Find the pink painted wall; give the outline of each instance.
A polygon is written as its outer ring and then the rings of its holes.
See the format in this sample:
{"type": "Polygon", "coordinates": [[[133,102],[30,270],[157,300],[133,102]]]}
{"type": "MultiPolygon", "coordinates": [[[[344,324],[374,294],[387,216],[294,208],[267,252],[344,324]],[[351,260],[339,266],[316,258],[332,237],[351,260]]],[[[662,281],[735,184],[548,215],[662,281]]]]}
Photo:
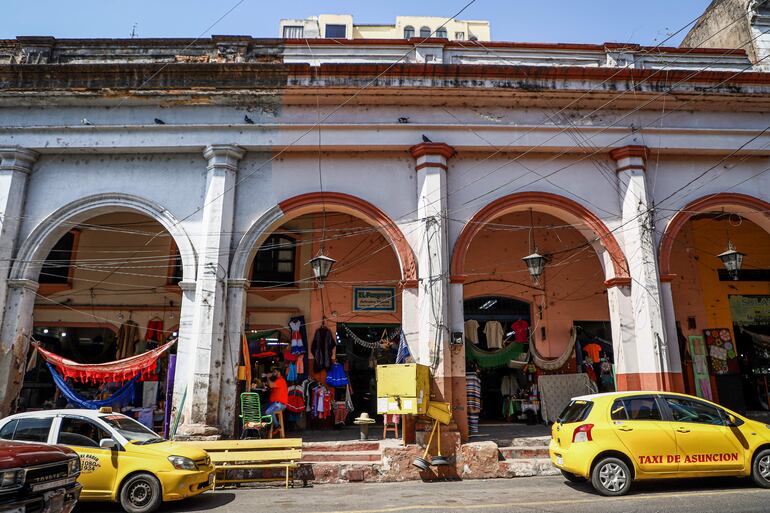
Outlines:
{"type": "Polygon", "coordinates": [[[485,227],[471,243],[465,262],[468,277],[464,287],[464,298],[469,298],[486,295],[498,295],[516,298],[532,303],[532,324],[535,328],[537,347],[546,356],[560,356],[568,342],[570,329],[575,320],[609,321],[609,316],[603,270],[597,255],[581,233],[561,220],[551,215],[537,212],[533,213],[533,223],[536,228],[532,233],[535,243],[541,254],[553,254],[545,269],[544,290],[534,288],[522,258],[530,253],[530,212],[518,212],[502,216],[485,227]],[[546,327],[546,340],[542,339],[540,326],[546,327]],[[542,319],[538,308],[542,306],[542,319]]]}

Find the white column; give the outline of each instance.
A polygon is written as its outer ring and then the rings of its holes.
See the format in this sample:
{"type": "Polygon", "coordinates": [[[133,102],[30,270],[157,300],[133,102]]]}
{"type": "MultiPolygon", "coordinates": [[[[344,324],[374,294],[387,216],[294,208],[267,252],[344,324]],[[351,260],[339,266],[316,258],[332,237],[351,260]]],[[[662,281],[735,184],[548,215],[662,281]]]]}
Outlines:
{"type": "Polygon", "coordinates": [[[228,283],[227,298],[227,321],[224,356],[223,354],[222,374],[219,410],[219,426],[222,434],[232,437],[239,408],[239,402],[237,392],[237,370],[242,350],[242,341],[247,299],[248,280],[242,279],[229,279],[228,283]]]}
{"type": "Polygon", "coordinates": [[[629,267],[634,333],[633,344],[624,344],[628,350],[624,357],[636,361],[636,372],[618,373],[619,388],[670,389],[671,373],[680,373],[682,368],[675,368],[671,363],[679,360],[676,333],[667,333],[664,321],[653,221],[652,203],[648,195],[645,175],[647,148],[640,146],[629,146],[615,150],[610,154],[615,161],[620,189],[621,219],[623,247],[629,267]]]}
{"type": "Polygon", "coordinates": [[[30,337],[32,331],[33,319],[32,315],[39,283],[29,280],[8,280],[7,285],[7,297],[5,313],[2,328],[0,332],[0,347],[2,351],[0,358],[0,416],[8,415],[14,410],[17,399],[22,386],[30,337]]]}
{"type": "Polygon", "coordinates": [[[227,281],[233,224],[235,188],[238,163],[245,153],[242,148],[231,145],[212,145],[205,149],[204,156],[208,161],[202,220],[200,225],[199,254],[195,300],[193,307],[191,338],[189,345],[193,353],[188,365],[176,373],[180,379],[175,384],[175,392],[186,389],[186,400],[183,406],[184,423],[179,429],[179,435],[210,435],[219,433],[219,411],[223,358],[225,349],[227,281]]]}
{"type": "Polygon", "coordinates": [[[418,205],[418,218],[419,222],[417,255],[419,280],[417,301],[419,324],[417,342],[414,346],[417,362],[432,366],[435,378],[448,377],[450,373],[448,356],[446,350],[450,336],[450,330],[448,314],[448,276],[450,265],[448,246],[447,214],[447,187],[446,183],[447,161],[455,152],[452,148],[442,143],[423,143],[411,148],[411,152],[416,161],[418,205]]]}
{"type": "Polygon", "coordinates": [[[2,322],[7,299],[7,279],[13,262],[12,260],[18,244],[17,239],[23,213],[26,191],[26,185],[34,163],[38,156],[36,152],[19,147],[0,148],[0,270],[0,314],[0,323],[2,322]]]}

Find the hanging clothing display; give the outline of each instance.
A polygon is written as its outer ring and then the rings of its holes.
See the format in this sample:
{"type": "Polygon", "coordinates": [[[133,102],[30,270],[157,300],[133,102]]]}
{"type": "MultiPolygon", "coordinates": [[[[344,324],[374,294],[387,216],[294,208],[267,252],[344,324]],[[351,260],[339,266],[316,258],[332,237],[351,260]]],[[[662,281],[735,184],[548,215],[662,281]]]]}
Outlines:
{"type": "Polygon", "coordinates": [[[293,321],[289,321],[289,325],[291,336],[290,349],[293,354],[301,354],[305,352],[305,343],[301,333],[300,329],[302,325],[298,319],[293,321]]]}
{"type": "Polygon", "coordinates": [[[529,341],[529,324],[526,320],[520,319],[511,324],[511,328],[514,332],[514,336],[513,341],[520,343],[525,343],[529,341]]]}
{"type": "Polygon", "coordinates": [[[331,332],[326,326],[322,326],[317,329],[312,342],[311,349],[314,359],[314,371],[319,372],[323,370],[328,370],[331,368],[335,354],[336,344],[331,332]]]}
{"type": "Polygon", "coordinates": [[[408,359],[411,358],[411,353],[404,332],[400,328],[399,343],[395,364],[407,363],[408,359]]]}
{"type": "Polygon", "coordinates": [[[305,402],[305,398],[302,386],[297,385],[293,385],[288,388],[288,397],[287,410],[295,413],[304,412],[306,407],[305,402]]]}
{"type": "Polygon", "coordinates": [[[526,346],[522,344],[512,343],[501,349],[494,351],[485,351],[476,346],[470,344],[466,344],[466,360],[478,364],[478,366],[484,369],[503,367],[508,366],[511,361],[519,360],[527,355],[526,346]]]}
{"type": "Polygon", "coordinates": [[[474,344],[478,345],[479,342],[478,337],[478,333],[479,323],[475,320],[471,319],[464,322],[464,335],[467,340],[474,344]]]}
{"type": "Polygon", "coordinates": [[[135,355],[135,349],[136,345],[140,340],[140,329],[138,324],[131,320],[128,320],[120,326],[116,340],[116,359],[121,360],[135,355]]]}
{"type": "Polygon", "coordinates": [[[468,372],[466,375],[466,388],[468,416],[469,430],[470,434],[477,434],[478,432],[479,415],[481,410],[481,380],[475,372],[468,372]]]}
{"type": "Polygon", "coordinates": [[[598,344],[594,342],[582,346],[582,350],[587,353],[589,358],[591,359],[592,363],[598,363],[601,357],[602,347],[598,344]]]}
{"type": "Polygon", "coordinates": [[[153,341],[159,344],[163,343],[164,339],[164,325],[163,320],[157,317],[155,317],[148,322],[145,334],[145,341],[153,341]]]}
{"type": "Polygon", "coordinates": [[[338,363],[334,363],[331,368],[327,376],[326,381],[327,384],[333,387],[346,387],[348,384],[348,378],[346,374],[342,365],[338,363]]]}
{"type": "Polygon", "coordinates": [[[503,397],[515,395],[518,389],[518,383],[514,375],[509,374],[502,377],[501,383],[500,390],[503,397]]]}
{"type": "Polygon", "coordinates": [[[499,321],[487,321],[484,328],[484,332],[486,336],[487,344],[487,349],[500,349],[503,345],[504,331],[499,321]]]}

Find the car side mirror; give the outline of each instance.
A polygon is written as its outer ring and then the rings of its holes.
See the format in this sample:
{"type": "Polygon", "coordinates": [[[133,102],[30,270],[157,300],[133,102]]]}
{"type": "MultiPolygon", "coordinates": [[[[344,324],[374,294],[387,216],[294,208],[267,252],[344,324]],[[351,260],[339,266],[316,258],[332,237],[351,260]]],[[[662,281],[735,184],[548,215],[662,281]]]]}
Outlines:
{"type": "Polygon", "coordinates": [[[732,414],[728,414],[727,419],[727,425],[730,427],[735,427],[738,425],[737,420],[732,414]]]}
{"type": "Polygon", "coordinates": [[[117,448],[117,444],[115,440],[111,438],[105,438],[100,440],[99,445],[100,448],[105,449],[113,450],[117,448]]]}

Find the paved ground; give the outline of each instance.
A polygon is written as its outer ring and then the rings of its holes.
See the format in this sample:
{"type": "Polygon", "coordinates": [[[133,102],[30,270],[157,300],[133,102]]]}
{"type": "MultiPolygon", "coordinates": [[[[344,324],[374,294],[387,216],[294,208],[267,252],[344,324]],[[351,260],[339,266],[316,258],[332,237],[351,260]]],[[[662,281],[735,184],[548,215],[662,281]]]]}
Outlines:
{"type": "MultiPolygon", "coordinates": [[[[754,488],[749,481],[725,478],[636,484],[630,495],[620,498],[607,498],[596,495],[589,486],[567,484],[560,476],[432,483],[411,482],[392,484],[352,484],[319,486],[302,489],[254,488],[209,492],[197,498],[162,507],[161,513],[210,511],[220,513],[242,513],[260,511],[275,513],[404,513],[483,512],[539,512],[602,513],[633,512],[720,513],[728,511],[747,513],[768,511],[770,503],[770,490],[754,488]]],[[[119,512],[119,508],[113,505],[92,503],[79,506],[75,513],[97,513],[119,512]]]]}

